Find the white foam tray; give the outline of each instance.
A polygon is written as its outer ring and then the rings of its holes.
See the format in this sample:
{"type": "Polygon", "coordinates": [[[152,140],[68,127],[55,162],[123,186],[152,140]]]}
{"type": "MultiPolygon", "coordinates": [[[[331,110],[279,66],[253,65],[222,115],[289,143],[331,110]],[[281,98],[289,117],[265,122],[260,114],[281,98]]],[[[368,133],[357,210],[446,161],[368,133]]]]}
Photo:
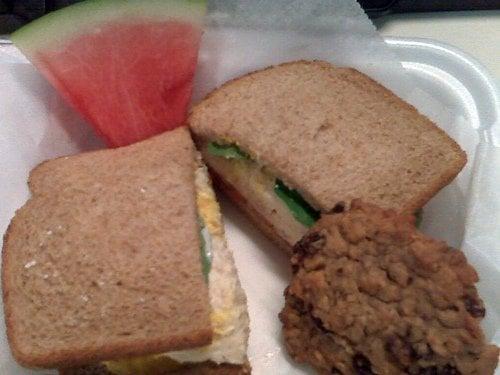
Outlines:
{"type": "MultiPolygon", "coordinates": [[[[281,327],[277,317],[283,303],[282,294],[289,277],[286,258],[256,230],[247,221],[236,209],[223,198],[221,200],[229,244],[235,251],[235,256],[243,284],[248,296],[252,330],[249,353],[254,375],[278,374],[314,374],[308,367],[295,365],[285,353],[280,333],[281,327]]],[[[458,140],[470,156],[474,154],[475,147],[481,137],[500,147],[500,94],[493,79],[481,64],[469,56],[453,47],[430,40],[418,39],[386,38],[386,42],[402,61],[404,67],[420,86],[443,102],[465,121],[461,122],[471,128],[472,140],[464,139],[458,140]]],[[[428,210],[437,218],[451,217],[450,221],[442,219],[439,223],[424,221],[424,231],[439,237],[440,225],[456,227],[455,235],[445,239],[454,245],[459,246],[462,240],[465,217],[458,214],[465,214],[465,210],[450,211],[450,203],[457,197],[448,191],[430,202],[428,210]]],[[[48,371],[37,372],[21,369],[13,364],[4,338],[0,343],[0,374],[50,374],[48,371]]],[[[10,55],[8,62],[18,62],[20,57],[14,47],[0,42],[0,52],[5,52],[10,55]]],[[[498,322],[490,321],[485,324],[494,332],[498,322]]],[[[474,171],[472,169],[465,178],[469,180],[474,171]]],[[[0,216],[4,215],[0,201],[0,216]]]]}
{"type": "MultiPolygon", "coordinates": [[[[468,153],[471,170],[460,178],[467,180],[464,185],[468,185],[473,174],[473,156],[480,136],[484,137],[500,145],[500,95],[494,80],[483,66],[472,57],[453,47],[429,39],[399,38],[385,38],[392,51],[396,53],[406,69],[419,85],[453,110],[455,114],[464,118],[459,124],[471,127],[470,139],[456,139],[468,153]]],[[[280,335],[281,325],[276,318],[282,307],[283,301],[282,294],[289,276],[284,255],[279,253],[261,234],[257,232],[231,204],[222,199],[222,204],[230,247],[234,249],[243,284],[248,295],[251,320],[252,335],[250,341],[250,357],[255,375],[275,374],[279,375],[304,374],[315,374],[308,367],[294,365],[285,353],[280,335]]],[[[454,193],[455,186],[451,186],[430,201],[425,210],[432,218],[427,221],[424,215],[423,231],[439,238],[445,239],[454,246],[460,246],[463,238],[463,228],[466,221],[463,195],[454,193]],[[443,236],[444,226],[456,228],[452,235],[443,236]]],[[[491,341],[498,324],[496,320],[485,322],[484,326],[491,341]]],[[[487,305],[487,309],[496,309],[499,304],[487,305]]],[[[496,369],[495,375],[500,375],[500,369],[496,369]]],[[[498,346],[499,337],[494,337],[498,346]]]]}
{"type": "Polygon", "coordinates": [[[481,129],[485,131],[485,136],[494,141],[495,145],[500,145],[500,96],[499,89],[494,79],[482,64],[471,56],[452,46],[429,39],[385,37],[385,40],[402,61],[404,67],[417,79],[421,82],[426,89],[451,107],[457,109],[461,109],[461,114],[474,129],[481,129]]]}

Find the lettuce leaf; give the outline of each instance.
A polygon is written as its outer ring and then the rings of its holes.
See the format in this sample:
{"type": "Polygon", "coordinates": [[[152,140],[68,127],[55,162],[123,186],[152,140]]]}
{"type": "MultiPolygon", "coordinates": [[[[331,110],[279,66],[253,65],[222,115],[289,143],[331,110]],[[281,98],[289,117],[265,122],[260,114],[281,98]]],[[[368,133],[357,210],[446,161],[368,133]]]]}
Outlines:
{"type": "Polygon", "coordinates": [[[288,188],[280,179],[276,179],[274,190],[275,194],[282,200],[291,212],[295,219],[307,227],[311,227],[318,220],[320,216],[320,212],[307,203],[304,199],[296,190],[288,188]]]}

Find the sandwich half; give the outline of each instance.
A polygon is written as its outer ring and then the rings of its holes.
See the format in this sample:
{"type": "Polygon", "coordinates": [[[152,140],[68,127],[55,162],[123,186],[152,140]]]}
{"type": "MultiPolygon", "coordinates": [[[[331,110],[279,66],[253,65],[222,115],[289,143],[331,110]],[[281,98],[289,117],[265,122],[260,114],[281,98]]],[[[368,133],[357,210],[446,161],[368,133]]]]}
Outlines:
{"type": "Polygon", "coordinates": [[[289,251],[323,213],[332,211],[342,204],[356,198],[402,212],[413,212],[419,209],[433,196],[456,176],[466,163],[466,155],[449,136],[414,108],[365,75],[353,69],[335,67],[325,62],[298,61],[268,68],[229,82],[213,92],[191,110],[189,124],[206,163],[220,186],[267,235],[285,249],[289,251]]]}
{"type": "Polygon", "coordinates": [[[34,368],[60,368],[62,374],[159,374],[188,372],[214,374],[226,371],[231,374],[250,373],[246,353],[249,329],[245,295],[240,285],[232,254],[227,247],[220,212],[206,171],[187,129],[183,127],[136,144],[118,149],[92,152],[45,162],[33,170],[28,181],[33,196],[15,215],[4,238],[2,272],[3,297],[8,340],[14,357],[21,365],[34,368]]]}

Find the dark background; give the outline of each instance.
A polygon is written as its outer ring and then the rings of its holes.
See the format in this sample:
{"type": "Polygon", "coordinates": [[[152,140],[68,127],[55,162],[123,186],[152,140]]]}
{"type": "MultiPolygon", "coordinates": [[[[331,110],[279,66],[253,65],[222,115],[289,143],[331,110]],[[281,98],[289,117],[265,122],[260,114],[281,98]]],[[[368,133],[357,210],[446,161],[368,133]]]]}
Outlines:
{"type": "MultiPolygon", "coordinates": [[[[386,14],[393,13],[433,11],[467,10],[488,9],[500,9],[500,0],[359,0],[360,3],[371,17],[378,17],[386,14]]],[[[51,11],[82,0],[1,0],[0,1],[0,34],[8,34],[26,23],[51,11]]]]}
{"type": "Polygon", "coordinates": [[[36,0],[0,0],[0,34],[10,33],[24,24],[32,20],[41,16],[46,13],[59,8],[69,5],[69,4],[78,2],[78,0],[50,0],[46,1],[36,0]]]}

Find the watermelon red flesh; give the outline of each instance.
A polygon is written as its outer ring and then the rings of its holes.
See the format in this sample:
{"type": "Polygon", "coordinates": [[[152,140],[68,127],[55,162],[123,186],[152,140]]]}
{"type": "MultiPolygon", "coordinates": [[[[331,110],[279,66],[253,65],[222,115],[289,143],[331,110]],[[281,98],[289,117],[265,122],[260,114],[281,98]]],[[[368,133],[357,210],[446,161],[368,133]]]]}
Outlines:
{"type": "Polygon", "coordinates": [[[202,30],[198,26],[185,22],[167,21],[163,22],[126,23],[120,22],[101,26],[98,32],[85,34],[74,38],[57,50],[39,50],[32,56],[32,60],[38,68],[86,119],[105,140],[110,147],[122,146],[141,140],[183,124],[191,96],[193,79],[197,62],[197,57],[202,30]]]}

